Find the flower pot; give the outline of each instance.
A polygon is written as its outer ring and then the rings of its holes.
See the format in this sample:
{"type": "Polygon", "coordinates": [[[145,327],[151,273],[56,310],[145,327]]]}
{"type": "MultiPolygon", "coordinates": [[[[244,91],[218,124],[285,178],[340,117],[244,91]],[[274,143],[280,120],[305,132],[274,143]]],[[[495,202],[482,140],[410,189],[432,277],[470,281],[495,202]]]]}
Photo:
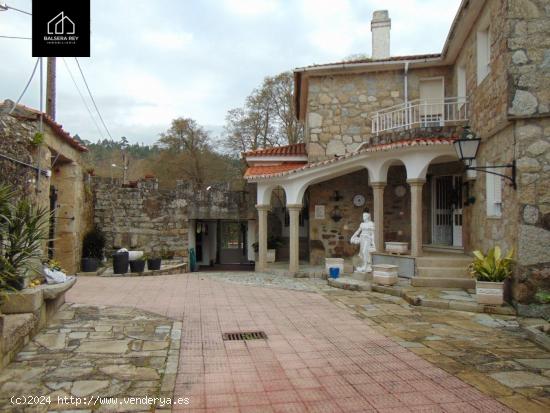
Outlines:
{"type": "Polygon", "coordinates": [[[397,283],[398,279],[398,266],[389,264],[377,264],[372,266],[373,268],[373,282],[380,285],[393,285],[397,283]]]}
{"type": "Polygon", "coordinates": [[[276,250],[274,249],[269,249],[267,250],[266,261],[269,263],[274,263],[276,258],[276,250]]]}
{"type": "Polygon", "coordinates": [[[160,270],[161,266],[161,258],[152,258],[147,260],[147,266],[148,270],[152,271],[155,270],[160,270]]]}
{"type": "Polygon", "coordinates": [[[504,282],[494,282],[476,281],[476,299],[479,304],[502,305],[504,301],[503,298],[504,286],[504,282]]]}
{"type": "Polygon", "coordinates": [[[133,260],[129,261],[130,267],[130,271],[133,273],[140,273],[144,272],[145,268],[145,260],[137,259],[139,260],[133,260]]]}
{"type": "Polygon", "coordinates": [[[330,278],[335,279],[339,278],[340,270],[340,268],[338,267],[330,267],[329,270],[329,274],[330,278]]]}
{"type": "Polygon", "coordinates": [[[408,251],[408,243],[406,242],[385,242],[385,248],[387,252],[392,253],[400,254],[405,253],[408,251]]]}
{"type": "Polygon", "coordinates": [[[96,272],[98,268],[98,261],[96,258],[86,257],[87,258],[82,258],[81,263],[81,271],[84,272],[96,272]]]}
{"type": "Polygon", "coordinates": [[[113,270],[114,274],[124,274],[128,272],[129,255],[128,252],[118,252],[114,254],[113,253],[112,259],[113,257],[113,270]]]}
{"type": "Polygon", "coordinates": [[[344,259],[342,258],[325,258],[325,270],[328,275],[330,275],[330,269],[333,268],[338,268],[339,270],[339,274],[343,274],[344,270],[344,259]]]}

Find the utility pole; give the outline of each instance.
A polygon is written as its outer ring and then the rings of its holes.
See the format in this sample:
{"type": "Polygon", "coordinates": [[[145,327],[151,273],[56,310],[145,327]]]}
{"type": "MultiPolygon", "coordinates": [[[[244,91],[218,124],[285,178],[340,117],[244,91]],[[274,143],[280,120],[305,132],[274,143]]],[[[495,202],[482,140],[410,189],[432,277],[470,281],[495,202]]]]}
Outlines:
{"type": "Polygon", "coordinates": [[[47,57],[47,71],[46,94],[46,114],[51,118],[55,120],[56,110],[56,57],[47,57]]]}

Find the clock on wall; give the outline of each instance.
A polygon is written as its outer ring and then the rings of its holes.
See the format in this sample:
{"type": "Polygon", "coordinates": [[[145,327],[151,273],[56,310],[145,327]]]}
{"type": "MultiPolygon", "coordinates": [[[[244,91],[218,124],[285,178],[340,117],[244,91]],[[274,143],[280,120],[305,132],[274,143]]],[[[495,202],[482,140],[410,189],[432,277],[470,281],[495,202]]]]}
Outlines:
{"type": "Polygon", "coordinates": [[[353,202],[354,206],[359,207],[363,206],[364,205],[366,200],[364,195],[360,194],[358,194],[353,197],[353,202]]]}

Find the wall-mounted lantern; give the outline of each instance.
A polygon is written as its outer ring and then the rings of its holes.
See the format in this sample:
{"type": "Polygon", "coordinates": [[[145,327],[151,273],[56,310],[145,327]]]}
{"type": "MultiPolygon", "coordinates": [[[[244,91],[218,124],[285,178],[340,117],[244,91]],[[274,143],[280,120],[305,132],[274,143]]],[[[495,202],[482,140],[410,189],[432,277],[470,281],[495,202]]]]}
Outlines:
{"type": "Polygon", "coordinates": [[[502,177],[511,181],[513,188],[516,189],[516,163],[514,159],[511,164],[497,165],[482,167],[484,166],[472,166],[474,160],[475,161],[481,140],[466,126],[463,131],[461,138],[456,140],[454,143],[455,150],[459,159],[464,162],[466,166],[466,170],[473,170],[488,173],[502,177]],[[511,176],[501,174],[491,170],[497,168],[512,168],[511,176]]]}
{"type": "Polygon", "coordinates": [[[342,213],[338,206],[335,206],[332,210],[330,214],[331,219],[335,222],[339,222],[342,218],[342,213]]]}

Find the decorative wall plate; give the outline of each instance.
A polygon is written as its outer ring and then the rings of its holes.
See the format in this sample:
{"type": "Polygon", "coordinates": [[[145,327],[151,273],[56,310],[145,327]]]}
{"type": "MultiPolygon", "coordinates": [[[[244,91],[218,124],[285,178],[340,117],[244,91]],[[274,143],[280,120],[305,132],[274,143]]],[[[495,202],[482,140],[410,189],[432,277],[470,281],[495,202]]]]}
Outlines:
{"type": "Polygon", "coordinates": [[[407,191],[405,186],[401,185],[400,185],[395,188],[394,192],[397,197],[403,197],[406,193],[407,191]]]}
{"type": "Polygon", "coordinates": [[[364,195],[360,194],[356,194],[353,198],[353,202],[354,206],[359,207],[363,206],[364,205],[366,200],[364,195]]]}

